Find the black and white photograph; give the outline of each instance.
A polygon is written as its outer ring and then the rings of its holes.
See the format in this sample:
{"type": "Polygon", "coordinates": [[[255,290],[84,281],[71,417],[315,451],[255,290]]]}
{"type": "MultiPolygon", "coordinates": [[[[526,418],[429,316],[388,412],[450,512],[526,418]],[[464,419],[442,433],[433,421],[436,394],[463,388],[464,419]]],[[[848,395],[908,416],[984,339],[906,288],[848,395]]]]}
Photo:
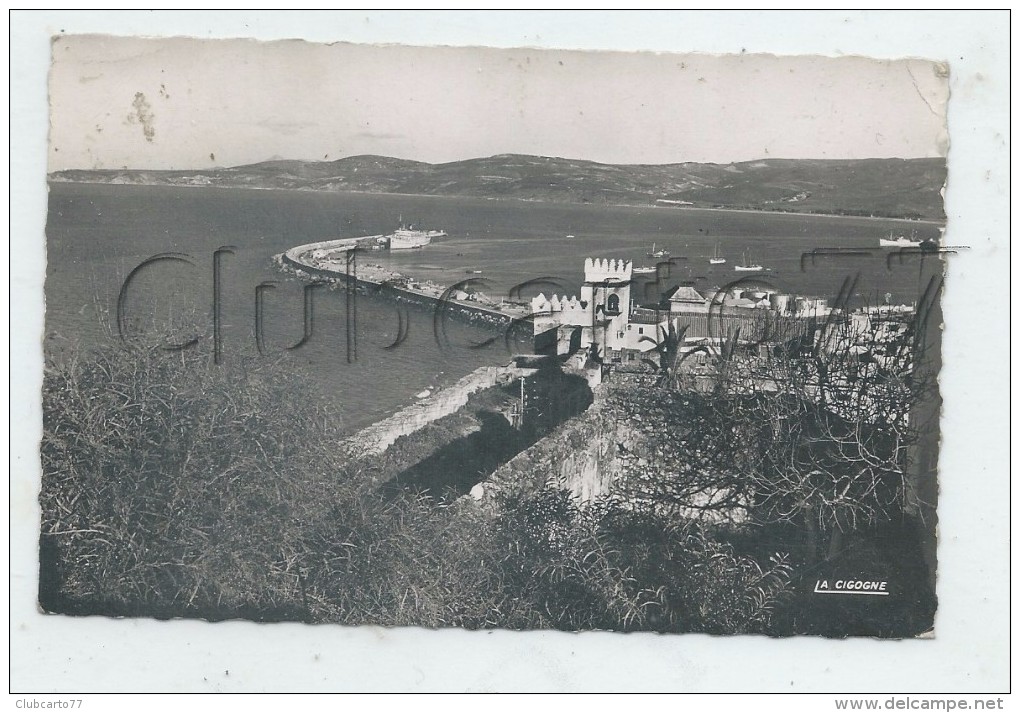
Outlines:
{"type": "Polygon", "coordinates": [[[50,621],[244,622],[325,631],[361,627],[503,632],[652,633],[681,640],[704,633],[735,640],[939,639],[943,575],[940,463],[946,293],[955,260],[978,238],[956,232],[948,215],[952,58],[618,51],[53,33],[48,74],[44,298],[36,607],[50,621]]]}

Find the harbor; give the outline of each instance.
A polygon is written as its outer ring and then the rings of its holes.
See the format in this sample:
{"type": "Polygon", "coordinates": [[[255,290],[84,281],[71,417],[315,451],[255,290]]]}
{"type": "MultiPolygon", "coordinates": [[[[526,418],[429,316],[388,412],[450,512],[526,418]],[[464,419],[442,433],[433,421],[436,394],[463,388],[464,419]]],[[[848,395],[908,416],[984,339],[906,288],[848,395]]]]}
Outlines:
{"type": "MultiPolygon", "coordinates": [[[[807,215],[731,213],[690,209],[680,212],[437,196],[416,197],[346,193],[338,195],[314,192],[57,183],[50,187],[54,205],[52,270],[62,278],[52,282],[46,337],[54,353],[76,342],[98,343],[104,338],[103,310],[115,308],[119,284],[142,259],[170,249],[191,255],[199,268],[162,266],[145,276],[136,295],[193,303],[198,310],[213,287],[212,272],[202,267],[221,245],[237,246],[237,252],[222,259],[222,346],[229,359],[252,349],[252,286],[294,274],[265,295],[265,348],[298,368],[307,368],[352,431],[363,428],[414,402],[417,392],[450,385],[479,367],[503,364],[517,351],[498,339],[485,349],[466,348],[499,332],[531,307],[492,309],[476,299],[459,301],[453,293],[441,315],[447,339],[436,339],[435,307],[445,288],[471,279],[470,291],[491,296],[496,306],[519,284],[552,276],[556,284],[539,283],[518,298],[523,301],[539,294],[575,295],[584,281],[584,256],[633,260],[636,267],[660,262],[644,256],[652,245],[689,258],[634,277],[635,298],[641,305],[656,301],[679,282],[691,281],[702,296],[735,279],[732,266],[745,250],[767,259],[769,291],[833,297],[848,274],[860,274],[855,291],[873,305],[911,303],[920,292],[918,267],[925,255],[917,252],[889,262],[877,250],[804,261],[805,248],[872,247],[893,228],[855,217],[829,218],[807,215]],[[400,214],[450,234],[421,249],[390,251],[354,236],[383,237],[397,227],[400,214]],[[329,260],[299,255],[305,245],[327,248],[348,242],[359,244],[351,286],[357,296],[357,328],[347,332],[347,258],[338,252],[329,260]],[[301,308],[302,286],[317,281],[329,286],[315,296],[315,334],[298,349],[288,348],[302,340],[301,308]],[[127,255],[116,240],[131,235],[133,252],[127,255]],[[717,246],[728,264],[708,264],[717,246]],[[189,279],[188,293],[181,293],[174,280],[189,279]],[[102,274],[118,276],[114,281],[95,280],[102,274]],[[224,219],[234,215],[248,216],[243,222],[224,219]],[[284,253],[302,264],[286,263],[284,253]]],[[[939,260],[923,259],[926,274],[938,268],[939,260]]],[[[521,324],[522,339],[532,339],[528,325],[521,324]]]]}

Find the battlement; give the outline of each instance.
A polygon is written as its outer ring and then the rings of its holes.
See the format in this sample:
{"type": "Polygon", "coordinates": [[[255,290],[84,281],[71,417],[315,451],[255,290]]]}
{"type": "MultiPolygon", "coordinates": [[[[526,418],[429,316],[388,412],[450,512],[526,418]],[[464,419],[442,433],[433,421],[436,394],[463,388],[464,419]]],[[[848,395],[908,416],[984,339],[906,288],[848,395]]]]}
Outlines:
{"type": "Polygon", "coordinates": [[[632,278],[632,261],[621,259],[612,259],[586,258],[584,265],[585,283],[617,282],[629,282],[632,278]]]}
{"type": "Polygon", "coordinates": [[[541,293],[531,300],[531,305],[532,313],[537,314],[560,313],[567,315],[582,315],[586,314],[587,304],[581,301],[577,296],[563,297],[553,294],[551,298],[547,298],[541,293]]]}

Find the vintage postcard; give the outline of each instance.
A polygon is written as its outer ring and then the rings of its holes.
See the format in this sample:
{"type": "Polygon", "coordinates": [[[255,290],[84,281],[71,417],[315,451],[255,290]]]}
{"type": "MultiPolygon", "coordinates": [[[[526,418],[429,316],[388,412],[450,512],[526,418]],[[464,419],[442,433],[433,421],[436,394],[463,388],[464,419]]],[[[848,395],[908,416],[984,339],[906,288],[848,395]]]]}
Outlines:
{"type": "Polygon", "coordinates": [[[857,707],[912,707],[895,691],[990,692],[1007,680],[1008,513],[1007,449],[1008,142],[1004,29],[981,13],[590,12],[80,13],[53,11],[11,16],[11,686],[22,707],[88,707],[99,701],[49,692],[460,691],[889,692],[857,707]]]}
{"type": "Polygon", "coordinates": [[[941,298],[945,268],[948,66],[925,60],[439,48],[80,35],[55,37],[52,45],[38,604],[50,614],[444,628],[903,638],[932,636],[936,612],[941,298]]]}

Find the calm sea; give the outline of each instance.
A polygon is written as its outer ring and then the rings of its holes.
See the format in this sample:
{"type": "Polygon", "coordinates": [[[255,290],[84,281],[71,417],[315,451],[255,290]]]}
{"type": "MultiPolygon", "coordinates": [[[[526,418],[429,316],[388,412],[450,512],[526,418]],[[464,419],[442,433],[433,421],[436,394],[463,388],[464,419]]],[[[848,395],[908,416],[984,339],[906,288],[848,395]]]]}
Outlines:
{"type": "Polygon", "coordinates": [[[198,331],[211,331],[213,252],[223,245],[235,248],[222,262],[223,356],[227,360],[254,349],[256,287],[269,281],[277,284],[263,291],[266,358],[282,358],[313,373],[351,428],[363,427],[413,400],[415,393],[447,384],[481,365],[505,362],[525,345],[498,341],[483,349],[470,348],[488,336],[471,327],[449,323],[439,339],[432,313],[410,309],[402,319],[394,305],[358,296],[355,324],[343,293],[318,290],[314,297],[313,336],[299,349],[287,350],[304,336],[302,285],[276,270],[270,256],[302,243],[393,231],[400,221],[450,233],[422,251],[366,253],[362,259],[446,284],[473,279],[475,288],[497,297],[523,282],[547,280],[520,293],[579,292],[584,257],[629,258],[637,265],[654,265],[651,248],[668,250],[674,260],[655,275],[640,278],[639,299],[654,302],[662,290],[683,281],[708,290],[750,276],[732,269],[745,259],[769,268],[749,277],[785,291],[832,298],[847,278],[857,276],[855,299],[861,302],[912,302],[939,268],[938,259],[877,250],[877,240],[890,234],[936,238],[937,227],[917,222],[707,210],[576,205],[466,198],[224,189],[60,184],[50,185],[46,298],[47,353],[55,359],[72,344],[92,345],[103,339],[116,313],[117,296],[127,275],[148,257],[178,252],[195,263],[164,262],[139,272],[128,293],[127,314],[157,324],[190,315],[198,331]],[[711,267],[707,261],[717,248],[729,262],[711,267]]]}

